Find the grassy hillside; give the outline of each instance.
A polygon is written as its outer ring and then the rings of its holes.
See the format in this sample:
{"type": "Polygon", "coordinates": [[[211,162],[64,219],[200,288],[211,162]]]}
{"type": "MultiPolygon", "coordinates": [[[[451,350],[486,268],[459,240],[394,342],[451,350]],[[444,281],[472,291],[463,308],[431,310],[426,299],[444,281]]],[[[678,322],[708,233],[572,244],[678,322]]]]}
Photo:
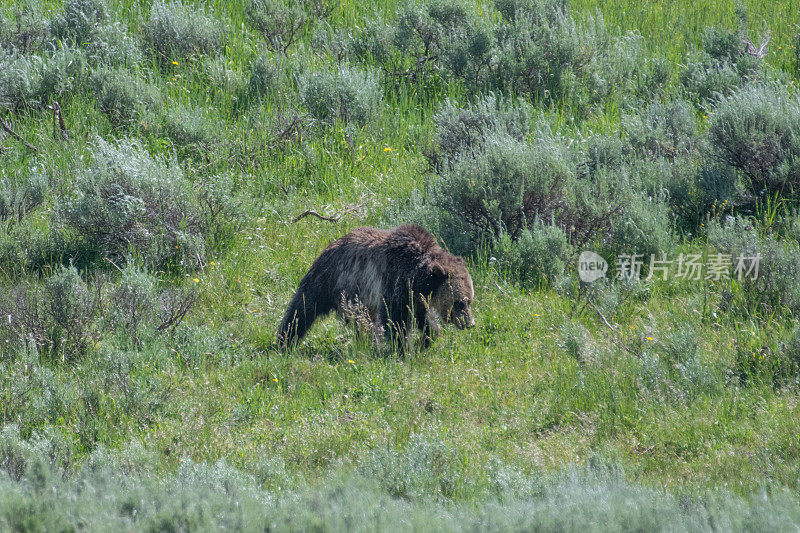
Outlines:
{"type": "Polygon", "coordinates": [[[800,521],[798,381],[800,374],[800,293],[795,280],[800,261],[800,101],[797,96],[799,7],[790,2],[673,2],[668,11],[651,3],[539,0],[473,3],[317,2],[144,2],[92,0],[41,3],[12,0],[0,6],[0,508],[2,529],[245,529],[794,529],[800,521]],[[475,283],[474,330],[447,329],[427,351],[413,344],[405,357],[378,348],[333,316],[317,324],[301,345],[279,351],[274,332],[293,291],[315,257],[330,241],[361,225],[390,226],[405,222],[423,223],[450,250],[466,257],[475,283]],[[576,269],[583,250],[599,252],[610,264],[609,279],[583,284],[576,269]],[[684,258],[722,265],[730,276],[686,276],[684,258]],[[617,263],[643,253],[643,271],[629,280],[612,279],[617,263]],[[759,255],[759,277],[734,275],[739,257],[759,255]],[[757,47],[768,30],[772,36],[763,54],[747,53],[746,41],[757,47]],[[671,260],[665,275],[650,268],[650,256],[671,260]]]}

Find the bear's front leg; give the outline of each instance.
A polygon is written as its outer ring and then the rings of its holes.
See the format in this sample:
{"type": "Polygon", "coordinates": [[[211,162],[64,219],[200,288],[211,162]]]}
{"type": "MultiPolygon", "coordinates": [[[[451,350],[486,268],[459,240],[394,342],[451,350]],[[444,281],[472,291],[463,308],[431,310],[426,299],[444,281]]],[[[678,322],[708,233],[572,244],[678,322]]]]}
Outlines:
{"type": "Polygon", "coordinates": [[[417,326],[422,331],[422,348],[427,349],[431,343],[440,333],[440,329],[434,315],[428,311],[427,306],[419,305],[415,311],[415,319],[417,326]]]}
{"type": "Polygon", "coordinates": [[[378,312],[372,319],[373,325],[373,337],[378,351],[382,350],[384,337],[386,334],[386,327],[385,318],[382,318],[378,312]]]}

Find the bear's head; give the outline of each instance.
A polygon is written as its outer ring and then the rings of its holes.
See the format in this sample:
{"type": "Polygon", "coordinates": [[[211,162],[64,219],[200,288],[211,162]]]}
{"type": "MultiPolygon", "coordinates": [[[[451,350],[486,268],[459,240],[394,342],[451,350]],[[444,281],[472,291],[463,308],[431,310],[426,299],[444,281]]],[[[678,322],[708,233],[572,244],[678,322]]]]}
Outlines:
{"type": "Polygon", "coordinates": [[[476,325],[471,312],[471,306],[474,296],[473,282],[463,259],[455,256],[449,256],[447,261],[437,262],[434,267],[442,281],[431,295],[430,305],[446,323],[453,323],[460,329],[472,328],[476,325]]]}

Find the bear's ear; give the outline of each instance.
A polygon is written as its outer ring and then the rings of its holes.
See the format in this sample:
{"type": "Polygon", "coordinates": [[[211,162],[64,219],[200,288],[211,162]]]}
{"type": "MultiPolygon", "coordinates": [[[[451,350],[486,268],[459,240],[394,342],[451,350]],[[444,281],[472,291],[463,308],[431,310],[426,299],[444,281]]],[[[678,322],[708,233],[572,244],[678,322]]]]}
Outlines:
{"type": "Polygon", "coordinates": [[[417,277],[415,291],[425,294],[430,294],[440,287],[444,283],[447,278],[447,271],[443,264],[435,260],[425,261],[420,270],[422,275],[417,277]]]}
{"type": "Polygon", "coordinates": [[[429,267],[429,271],[431,276],[436,279],[440,279],[443,281],[447,277],[447,273],[445,268],[440,262],[436,261],[432,261],[429,267]]]}
{"type": "Polygon", "coordinates": [[[428,268],[428,274],[430,277],[430,285],[432,289],[438,288],[447,278],[448,274],[446,269],[443,264],[437,261],[432,261],[428,268]]]}

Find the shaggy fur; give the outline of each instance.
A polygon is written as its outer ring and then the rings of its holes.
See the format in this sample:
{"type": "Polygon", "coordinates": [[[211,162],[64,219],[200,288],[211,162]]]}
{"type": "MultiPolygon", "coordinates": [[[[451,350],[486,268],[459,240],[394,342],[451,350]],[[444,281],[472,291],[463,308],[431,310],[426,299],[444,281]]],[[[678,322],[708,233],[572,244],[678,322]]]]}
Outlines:
{"type": "Polygon", "coordinates": [[[414,225],[407,225],[389,230],[365,227],[358,228],[330,244],[313,263],[308,273],[303,277],[278,330],[278,341],[284,347],[301,339],[316,319],[335,310],[346,319],[352,316],[352,308],[362,308],[373,328],[375,340],[380,346],[382,338],[387,337],[397,340],[402,351],[414,323],[423,333],[423,342],[425,347],[439,330],[437,318],[463,329],[475,326],[470,308],[474,295],[472,280],[463,259],[452,255],[442,249],[425,229],[414,225]]]}

